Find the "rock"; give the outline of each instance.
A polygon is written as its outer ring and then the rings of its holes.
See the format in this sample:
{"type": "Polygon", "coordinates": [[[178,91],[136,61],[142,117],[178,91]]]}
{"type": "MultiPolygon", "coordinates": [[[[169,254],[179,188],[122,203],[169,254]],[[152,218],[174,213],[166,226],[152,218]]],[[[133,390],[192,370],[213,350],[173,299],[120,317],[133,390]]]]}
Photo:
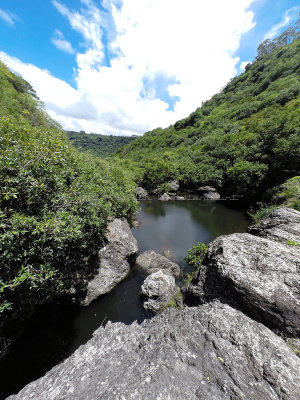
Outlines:
{"type": "Polygon", "coordinates": [[[171,200],[171,197],[166,193],[165,193],[159,197],[159,200],[162,201],[167,201],[171,200]]]}
{"type": "Polygon", "coordinates": [[[175,181],[170,181],[168,182],[169,188],[170,191],[173,192],[177,192],[179,188],[179,185],[178,181],[173,180],[175,181]]]}
{"type": "Polygon", "coordinates": [[[137,199],[147,199],[148,195],[147,191],[141,187],[138,187],[137,189],[136,187],[136,191],[137,199]]]}
{"type": "Polygon", "coordinates": [[[88,282],[86,295],[81,304],[85,306],[89,305],[94,300],[100,296],[112,290],[120,281],[124,279],[130,270],[130,266],[134,263],[138,248],[137,242],[131,232],[128,222],[124,219],[115,219],[108,224],[106,235],[107,245],[99,251],[99,262],[94,275],[88,282]]]}
{"type": "Polygon", "coordinates": [[[271,212],[271,214],[266,218],[265,218],[257,225],[249,227],[248,232],[252,234],[282,243],[287,244],[292,242],[300,246],[300,212],[287,207],[280,207],[271,212]]]}
{"type": "Polygon", "coordinates": [[[199,187],[197,190],[200,196],[201,197],[208,200],[216,200],[220,199],[220,195],[216,190],[215,188],[208,186],[202,186],[204,187],[199,187]]]}
{"type": "Polygon", "coordinates": [[[137,220],[134,220],[132,223],[132,227],[136,228],[140,228],[141,224],[141,222],[137,220]]]}
{"type": "Polygon", "coordinates": [[[199,304],[217,298],[241,310],[256,320],[275,330],[279,330],[291,336],[300,336],[300,248],[289,246],[245,233],[222,236],[213,241],[208,247],[208,251],[194,284],[189,287],[185,293],[188,303],[199,304]]]}
{"type": "Polygon", "coordinates": [[[28,385],[16,395],[10,396],[8,400],[60,400],[123,400],[159,400],[264,400],[293,400],[300,399],[300,389],[299,382],[300,360],[288,347],[284,341],[264,326],[226,305],[216,303],[194,308],[186,308],[182,311],[170,309],[139,325],[136,322],[129,326],[121,323],[110,323],[96,330],[92,339],[82,346],[70,357],[50,371],[43,377],[28,385]]]}
{"type": "Polygon", "coordinates": [[[175,196],[175,198],[174,199],[178,201],[186,200],[185,199],[185,197],[181,196],[175,196]]]}
{"type": "Polygon", "coordinates": [[[153,273],[146,278],[141,288],[143,301],[143,307],[147,310],[156,313],[162,311],[166,306],[175,294],[179,289],[175,283],[175,278],[172,276],[163,272],[164,271],[160,270],[154,273],[153,273]]]}
{"type": "Polygon", "coordinates": [[[170,260],[171,261],[176,262],[177,260],[177,258],[175,254],[172,250],[168,249],[164,249],[166,250],[163,250],[163,256],[170,260]]]}
{"type": "Polygon", "coordinates": [[[151,274],[161,269],[164,272],[176,277],[179,277],[182,273],[182,272],[179,266],[165,257],[157,253],[152,250],[150,250],[143,253],[137,257],[136,262],[136,266],[147,274],[151,274]]]}

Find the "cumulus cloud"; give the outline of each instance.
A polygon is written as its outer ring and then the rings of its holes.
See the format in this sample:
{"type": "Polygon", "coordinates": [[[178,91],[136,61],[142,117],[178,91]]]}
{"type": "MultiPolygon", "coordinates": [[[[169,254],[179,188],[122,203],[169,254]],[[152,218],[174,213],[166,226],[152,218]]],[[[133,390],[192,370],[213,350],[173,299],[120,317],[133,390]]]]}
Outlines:
{"type": "Polygon", "coordinates": [[[15,23],[15,21],[19,21],[20,19],[14,14],[8,11],[3,11],[5,10],[0,9],[0,19],[4,20],[8,25],[13,26],[15,23]]]}
{"type": "Polygon", "coordinates": [[[241,62],[240,67],[240,71],[244,71],[246,66],[252,62],[250,61],[243,61],[245,62],[241,62]]]}
{"type": "Polygon", "coordinates": [[[60,31],[56,29],[54,35],[51,39],[51,41],[58,49],[70,54],[74,54],[75,52],[75,51],[69,41],[65,40],[64,36],[60,31]]]}
{"type": "Polygon", "coordinates": [[[292,20],[296,18],[299,13],[300,9],[300,7],[292,7],[284,13],[282,20],[277,24],[272,27],[269,32],[265,33],[264,40],[268,39],[272,39],[278,35],[280,33],[281,29],[289,25],[292,20]]]}
{"type": "Polygon", "coordinates": [[[51,75],[48,71],[43,70],[6,55],[6,63],[30,81],[45,104],[51,116],[60,122],[67,129],[82,129],[86,131],[113,134],[140,134],[158,126],[165,127],[195,110],[199,105],[221,89],[236,72],[238,58],[232,56],[239,46],[241,36],[254,26],[254,14],[247,9],[254,0],[163,0],[112,0],[108,0],[102,3],[105,9],[98,8],[92,0],[81,0],[82,6],[79,10],[71,10],[62,1],[52,0],[54,7],[66,18],[73,29],[82,35],[84,42],[83,50],[76,53],[77,66],[75,71],[76,89],[51,75]],[[164,87],[157,90],[162,81],[164,87]],[[173,99],[172,108],[168,102],[173,99]]]}

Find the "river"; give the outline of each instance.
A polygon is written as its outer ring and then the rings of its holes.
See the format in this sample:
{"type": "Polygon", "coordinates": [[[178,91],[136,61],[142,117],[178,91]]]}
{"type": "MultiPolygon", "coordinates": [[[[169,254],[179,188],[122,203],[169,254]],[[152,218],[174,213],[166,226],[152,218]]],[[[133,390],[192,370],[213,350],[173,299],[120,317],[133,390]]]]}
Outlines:
{"type": "MultiPolygon", "coordinates": [[[[95,301],[89,307],[67,306],[50,304],[45,306],[32,317],[17,341],[8,358],[0,364],[1,387],[0,400],[4,399],[10,394],[18,392],[22,387],[31,381],[38,378],[55,365],[71,354],[82,344],[91,338],[92,334],[100,325],[104,325],[109,321],[117,321],[129,324],[136,320],[140,323],[146,318],[153,316],[143,309],[140,299],[140,288],[144,278],[133,266],[126,280],[122,282],[110,293],[95,301]]],[[[132,231],[138,242],[140,253],[150,249],[160,253],[166,250],[174,254],[176,261],[185,272],[189,272],[190,268],[184,260],[188,250],[199,241],[207,244],[218,236],[238,232],[245,232],[249,222],[243,213],[235,207],[238,203],[233,201],[225,203],[221,201],[190,201],[165,202],[153,201],[141,201],[138,219],[142,225],[138,228],[133,228],[132,231]]]]}

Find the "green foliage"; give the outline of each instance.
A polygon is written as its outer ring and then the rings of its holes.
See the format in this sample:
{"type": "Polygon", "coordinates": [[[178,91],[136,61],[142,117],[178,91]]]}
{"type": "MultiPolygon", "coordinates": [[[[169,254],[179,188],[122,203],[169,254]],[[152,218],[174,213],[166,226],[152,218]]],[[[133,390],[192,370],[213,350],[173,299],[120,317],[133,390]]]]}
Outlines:
{"type": "Polygon", "coordinates": [[[200,242],[197,242],[197,244],[192,246],[192,248],[188,250],[187,257],[186,255],[185,259],[189,265],[191,265],[195,267],[199,267],[201,264],[207,252],[207,247],[204,243],[200,242]]]}
{"type": "Polygon", "coordinates": [[[296,242],[291,240],[289,240],[285,243],[288,245],[297,247],[300,245],[296,242]]]}
{"type": "Polygon", "coordinates": [[[170,186],[168,182],[164,182],[166,183],[162,183],[158,185],[159,194],[160,193],[168,193],[166,192],[170,191],[170,186]]]}
{"type": "Polygon", "coordinates": [[[260,207],[255,211],[255,210],[248,211],[250,212],[248,213],[254,223],[254,224],[258,224],[261,220],[269,216],[273,210],[278,206],[274,205],[269,205],[261,203],[260,203],[256,206],[260,207]]]}
{"type": "Polygon", "coordinates": [[[283,184],[280,187],[280,192],[275,196],[274,197],[273,201],[282,204],[300,211],[300,176],[296,176],[288,180],[283,184]]]}
{"type": "Polygon", "coordinates": [[[177,291],[171,299],[166,306],[166,308],[170,308],[181,309],[183,308],[182,303],[182,299],[183,297],[181,292],[179,288],[177,291]]]}
{"type": "Polygon", "coordinates": [[[128,144],[137,137],[135,136],[119,136],[95,134],[94,133],[88,134],[82,132],[66,131],[67,136],[73,145],[79,150],[85,152],[89,152],[93,154],[102,158],[110,156],[114,154],[119,148],[124,146],[128,144]]]}
{"type": "Polygon", "coordinates": [[[19,76],[13,73],[0,61],[0,116],[7,116],[12,117],[17,121],[27,120],[32,126],[55,127],[59,127],[59,124],[50,118],[48,114],[45,112],[43,104],[39,100],[36,95],[36,93],[29,83],[19,76]]]}
{"type": "Polygon", "coordinates": [[[283,46],[283,38],[280,44],[248,66],[245,72],[231,80],[221,92],[217,94],[186,118],[165,129],[156,129],[135,140],[117,152],[115,158],[124,167],[137,172],[136,181],[149,189],[173,179],[179,180],[181,188],[194,189],[200,186],[211,185],[219,189],[224,194],[242,194],[251,202],[258,199],[257,193],[264,192],[300,172],[300,39],[296,39],[290,44],[283,46]]]}
{"type": "Polygon", "coordinates": [[[95,252],[102,242],[105,228],[110,217],[129,217],[138,209],[134,193],[134,184],[121,169],[92,156],[80,153],[72,147],[64,133],[57,129],[46,127],[35,128],[27,122],[7,117],[0,117],[0,124],[0,251],[0,266],[1,289],[0,296],[1,310],[6,311],[24,298],[47,298],[59,293],[79,274],[83,272],[86,258],[95,252]]]}

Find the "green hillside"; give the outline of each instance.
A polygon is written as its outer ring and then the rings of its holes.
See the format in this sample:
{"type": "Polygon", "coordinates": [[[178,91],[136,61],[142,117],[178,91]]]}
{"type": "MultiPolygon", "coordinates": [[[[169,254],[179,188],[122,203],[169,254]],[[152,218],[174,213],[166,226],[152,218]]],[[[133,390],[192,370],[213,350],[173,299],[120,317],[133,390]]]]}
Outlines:
{"type": "Polygon", "coordinates": [[[72,146],[64,132],[47,116],[29,84],[21,78],[10,72],[4,65],[0,64],[0,245],[0,312],[4,312],[0,322],[16,317],[19,321],[29,316],[33,306],[61,294],[72,284],[80,285],[88,266],[85,260],[96,252],[102,242],[104,230],[110,217],[129,217],[135,212],[137,205],[134,193],[134,184],[122,170],[105,161],[91,155],[81,153],[72,146]]]}
{"type": "Polygon", "coordinates": [[[67,136],[71,142],[78,150],[91,153],[99,157],[106,158],[104,157],[112,156],[119,148],[128,144],[137,137],[135,136],[116,136],[110,135],[92,134],[94,133],[88,134],[82,132],[66,131],[67,136]]]}
{"type": "Polygon", "coordinates": [[[273,186],[299,173],[300,169],[300,39],[296,39],[290,44],[283,46],[282,43],[290,42],[290,37],[281,37],[275,40],[263,43],[259,48],[259,56],[253,64],[248,64],[244,73],[232,79],[221,92],[215,95],[189,116],[166,129],[159,128],[147,133],[119,151],[116,156],[123,166],[136,172],[136,181],[147,188],[152,188],[171,179],[179,179],[182,188],[191,190],[203,185],[212,185],[225,194],[239,194],[250,200],[260,197],[273,186]]]}

